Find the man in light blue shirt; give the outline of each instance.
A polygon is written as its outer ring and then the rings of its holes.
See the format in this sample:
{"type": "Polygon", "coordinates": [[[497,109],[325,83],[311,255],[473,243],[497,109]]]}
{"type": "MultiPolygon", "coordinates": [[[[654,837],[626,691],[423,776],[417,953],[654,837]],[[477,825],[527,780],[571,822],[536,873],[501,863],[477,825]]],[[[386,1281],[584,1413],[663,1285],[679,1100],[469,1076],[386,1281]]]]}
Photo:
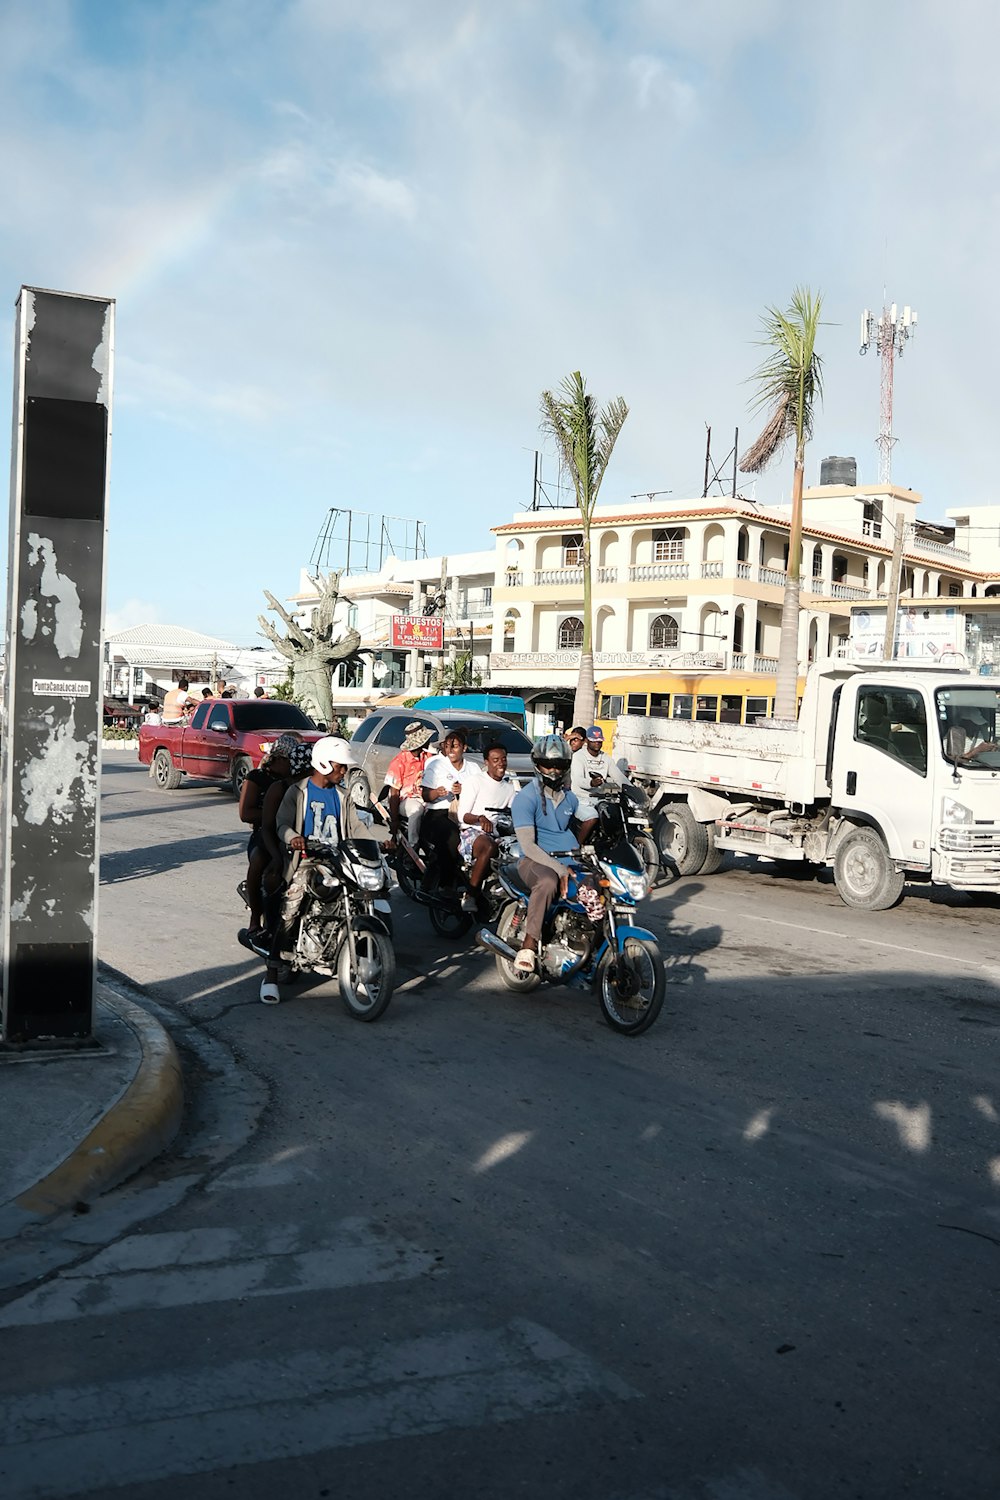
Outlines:
{"type": "Polygon", "coordinates": [[[565,896],[570,872],[564,858],[575,853],[579,846],[573,825],[578,809],[578,798],[566,786],[572,754],[561,735],[551,734],[535,740],[531,754],[537,776],[515,796],[511,809],[513,824],[522,854],[518,867],[519,873],[530,893],[522,945],[514,961],[515,971],[524,974],[533,973],[537,966],[537,952],[546,911],[557,894],[565,896]]]}

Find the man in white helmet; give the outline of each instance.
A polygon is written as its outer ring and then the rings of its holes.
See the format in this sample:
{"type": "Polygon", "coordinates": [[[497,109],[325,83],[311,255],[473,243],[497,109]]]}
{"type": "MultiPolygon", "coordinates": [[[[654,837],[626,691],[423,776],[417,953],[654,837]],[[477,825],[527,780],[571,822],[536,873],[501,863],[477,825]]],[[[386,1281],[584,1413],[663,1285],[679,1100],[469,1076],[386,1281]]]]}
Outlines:
{"type": "MultiPolygon", "coordinates": [[[[327,736],[313,744],[311,755],[312,772],[308,778],[290,785],[281,802],[276,819],[279,842],[289,851],[284,870],[286,884],[290,883],[305,851],[307,838],[335,845],[342,839],[371,837],[371,816],[360,808],[344,783],[349,768],[356,762],[348,742],[339,737],[327,736]]],[[[273,937],[265,977],[260,989],[260,1000],[266,1004],[277,1004],[280,1000],[277,978],[281,948],[287,937],[285,921],[278,923],[273,937]]],[[[294,926],[294,918],[287,917],[287,922],[294,926]]]]}

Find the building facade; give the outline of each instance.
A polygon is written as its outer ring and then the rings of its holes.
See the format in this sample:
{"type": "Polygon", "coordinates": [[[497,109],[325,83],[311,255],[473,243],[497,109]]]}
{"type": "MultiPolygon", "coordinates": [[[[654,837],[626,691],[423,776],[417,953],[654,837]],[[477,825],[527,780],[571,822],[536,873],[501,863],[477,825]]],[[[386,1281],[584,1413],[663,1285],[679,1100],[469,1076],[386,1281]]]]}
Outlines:
{"type": "MultiPolygon", "coordinates": [[[[595,511],[591,529],[593,636],[596,677],[647,672],[746,672],[771,676],[776,672],[790,527],[788,510],[762,508],[744,500],[700,500],[669,506],[604,505],[595,511]]],[[[804,491],[799,666],[847,647],[852,603],[887,599],[892,585],[893,545],[897,533],[904,539],[899,591],[901,599],[966,598],[984,594],[1000,578],[1000,555],[974,567],[970,550],[955,543],[953,527],[918,520],[919,493],[903,489],[830,485],[804,491]]],[[[536,710],[537,719],[562,718],[576,680],[583,629],[582,535],[576,510],[538,510],[497,527],[491,686],[519,691],[536,710]]]]}

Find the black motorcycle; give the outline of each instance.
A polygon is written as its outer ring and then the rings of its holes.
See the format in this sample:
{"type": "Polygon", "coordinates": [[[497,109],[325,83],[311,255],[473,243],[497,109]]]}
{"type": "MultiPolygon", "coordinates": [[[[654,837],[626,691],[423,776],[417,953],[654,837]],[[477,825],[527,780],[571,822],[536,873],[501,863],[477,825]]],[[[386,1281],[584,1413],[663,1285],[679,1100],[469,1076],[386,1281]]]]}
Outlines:
{"type": "Polygon", "coordinates": [[[349,1014],[358,1020],[375,1021],[385,1012],[395,986],[395,962],[388,905],[389,877],[379,844],[371,840],[344,840],[334,845],[310,839],[285,895],[282,916],[284,938],[279,955],[272,954],[268,937],[251,939],[247,929],[240,930],[239,941],[265,960],[277,958],[284,971],[283,978],[310,973],[337,978],[342,1000],[349,1014]]]}
{"type": "MultiPolygon", "coordinates": [[[[462,908],[462,890],[442,886],[436,853],[433,847],[421,843],[415,849],[402,834],[393,847],[386,851],[386,860],[395,873],[400,888],[407,897],[427,909],[431,924],[438,935],[451,939],[462,936],[470,930],[477,917],[462,908]]],[[[513,831],[509,808],[491,809],[495,838],[501,841],[512,837],[513,831]]],[[[483,883],[482,898],[488,916],[495,910],[495,859],[483,883]]]]}

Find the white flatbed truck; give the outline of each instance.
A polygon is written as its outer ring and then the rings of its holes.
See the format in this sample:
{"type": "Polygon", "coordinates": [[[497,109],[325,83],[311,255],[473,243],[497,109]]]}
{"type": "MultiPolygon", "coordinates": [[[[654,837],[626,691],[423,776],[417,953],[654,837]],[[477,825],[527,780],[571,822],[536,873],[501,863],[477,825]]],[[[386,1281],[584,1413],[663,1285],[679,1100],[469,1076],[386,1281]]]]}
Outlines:
{"type": "Polygon", "coordinates": [[[968,892],[1000,892],[1000,684],[962,670],[908,663],[830,661],[815,664],[808,672],[799,717],[795,726],[733,725],[624,715],[618,721],[614,753],[628,762],[630,776],[650,794],[653,825],[661,852],[685,875],[713,873],[727,851],[833,868],[837,891],[847,906],[883,911],[902,897],[905,881],[928,881],[968,892]]]}

